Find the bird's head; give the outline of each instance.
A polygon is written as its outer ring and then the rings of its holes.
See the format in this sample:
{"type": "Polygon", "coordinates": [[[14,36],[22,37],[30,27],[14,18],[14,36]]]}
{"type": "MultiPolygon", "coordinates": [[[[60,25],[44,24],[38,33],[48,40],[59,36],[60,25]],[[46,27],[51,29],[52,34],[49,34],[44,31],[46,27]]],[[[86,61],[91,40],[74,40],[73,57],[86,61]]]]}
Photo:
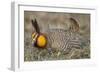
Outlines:
{"type": "Polygon", "coordinates": [[[33,32],[31,36],[32,40],[32,45],[34,46],[36,42],[38,35],[38,33],[34,32],[33,32]]]}

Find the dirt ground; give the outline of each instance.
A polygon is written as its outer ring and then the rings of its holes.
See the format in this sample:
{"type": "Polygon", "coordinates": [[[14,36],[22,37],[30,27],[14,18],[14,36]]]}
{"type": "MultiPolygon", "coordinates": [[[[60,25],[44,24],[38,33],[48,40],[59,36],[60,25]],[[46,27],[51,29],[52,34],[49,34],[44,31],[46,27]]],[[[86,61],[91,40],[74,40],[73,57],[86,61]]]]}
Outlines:
{"type": "Polygon", "coordinates": [[[84,46],[84,49],[77,49],[73,48],[70,52],[71,53],[65,54],[64,54],[56,52],[52,54],[49,54],[47,49],[40,49],[36,47],[32,46],[32,42],[31,35],[34,30],[36,30],[32,27],[31,20],[32,19],[37,19],[41,32],[45,33],[48,28],[59,28],[68,29],[70,25],[69,18],[74,18],[78,23],[80,27],[80,32],[79,30],[80,35],[85,37],[86,39],[90,40],[90,15],[88,14],[83,14],[67,13],[62,13],[46,12],[41,12],[29,11],[25,11],[24,14],[24,61],[37,61],[52,60],[62,60],[77,59],[86,59],[88,58],[89,60],[90,56],[90,43],[86,46],[84,46]]]}

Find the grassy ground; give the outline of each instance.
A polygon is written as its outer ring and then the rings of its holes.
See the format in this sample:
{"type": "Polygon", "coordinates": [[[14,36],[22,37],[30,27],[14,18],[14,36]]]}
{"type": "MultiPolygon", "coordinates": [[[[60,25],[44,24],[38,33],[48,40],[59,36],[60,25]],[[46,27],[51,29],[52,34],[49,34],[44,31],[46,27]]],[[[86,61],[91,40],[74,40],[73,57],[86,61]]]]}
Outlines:
{"type": "Polygon", "coordinates": [[[74,48],[69,52],[71,53],[65,54],[61,52],[55,52],[52,54],[48,53],[47,49],[40,49],[32,47],[29,48],[28,46],[26,50],[25,48],[25,55],[24,60],[27,61],[37,61],[50,60],[60,60],[73,59],[83,59],[90,58],[90,52],[89,47],[84,47],[84,49],[82,50],[78,49],[74,49],[74,48]],[[31,50],[31,48],[32,48],[32,49],[31,50]]]}
{"type": "Polygon", "coordinates": [[[34,27],[33,29],[30,21],[30,20],[35,18],[40,22],[37,22],[41,25],[39,25],[42,32],[45,32],[44,29],[47,30],[48,24],[50,24],[50,27],[60,27],[66,29],[67,29],[69,25],[68,25],[69,23],[68,18],[72,17],[76,19],[80,25],[80,33],[81,35],[86,37],[86,39],[90,39],[90,23],[89,21],[90,19],[88,14],[84,15],[85,14],[70,14],[66,13],[68,14],[62,13],[54,13],[38,12],[34,12],[26,11],[24,14],[24,24],[25,22],[24,27],[24,61],[37,61],[52,60],[62,60],[77,59],[85,59],[90,58],[90,44],[86,46],[83,47],[83,49],[78,49],[72,48],[72,50],[68,53],[58,52],[56,51],[51,54],[52,53],[49,53],[47,49],[40,49],[33,46],[32,45],[31,35],[34,30],[34,27]]]}

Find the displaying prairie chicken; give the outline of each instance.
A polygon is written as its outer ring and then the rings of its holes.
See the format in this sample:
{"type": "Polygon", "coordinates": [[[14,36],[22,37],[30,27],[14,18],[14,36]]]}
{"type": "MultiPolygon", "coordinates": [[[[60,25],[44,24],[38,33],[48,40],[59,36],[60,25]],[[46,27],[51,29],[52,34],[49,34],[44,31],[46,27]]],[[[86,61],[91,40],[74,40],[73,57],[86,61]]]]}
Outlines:
{"type": "Polygon", "coordinates": [[[40,48],[43,48],[41,49],[45,48],[49,51],[51,52],[55,51],[66,52],[68,53],[72,48],[81,49],[82,49],[85,43],[86,46],[87,43],[85,39],[86,38],[84,38],[80,35],[79,35],[78,31],[79,33],[79,25],[75,19],[71,18],[70,19],[71,25],[68,30],[62,29],[57,29],[59,28],[54,29],[50,29],[50,27],[46,32],[48,33],[42,33],[39,27],[38,23],[36,19],[34,20],[32,20],[32,25],[34,29],[35,27],[35,31],[33,31],[32,36],[32,42],[33,46],[40,48]]]}

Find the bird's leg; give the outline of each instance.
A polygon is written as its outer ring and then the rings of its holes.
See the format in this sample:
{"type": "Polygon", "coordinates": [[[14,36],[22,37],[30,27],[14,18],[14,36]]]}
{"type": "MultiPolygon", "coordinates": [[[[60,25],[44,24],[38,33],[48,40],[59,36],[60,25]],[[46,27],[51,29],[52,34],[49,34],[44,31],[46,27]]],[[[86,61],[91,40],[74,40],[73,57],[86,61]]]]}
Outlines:
{"type": "Polygon", "coordinates": [[[53,53],[52,48],[46,48],[48,49],[48,53],[51,55],[53,55],[53,53]]]}

